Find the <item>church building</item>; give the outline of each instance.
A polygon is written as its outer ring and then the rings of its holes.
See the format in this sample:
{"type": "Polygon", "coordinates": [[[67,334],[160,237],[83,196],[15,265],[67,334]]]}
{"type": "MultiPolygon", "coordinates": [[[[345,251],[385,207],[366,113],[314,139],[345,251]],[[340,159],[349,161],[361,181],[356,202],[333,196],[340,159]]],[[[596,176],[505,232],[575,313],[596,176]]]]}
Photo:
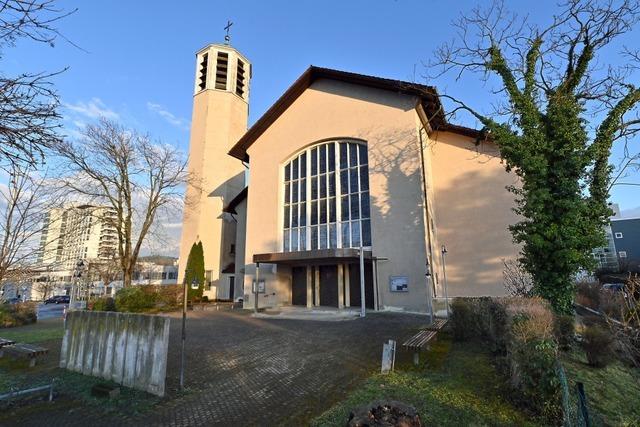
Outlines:
{"type": "Polygon", "coordinates": [[[189,171],[198,179],[187,189],[180,257],[182,271],[193,242],[203,242],[206,274],[205,295],[214,300],[242,300],[246,309],[287,306],[359,307],[364,303],[368,309],[430,312],[433,298],[505,294],[502,283],[503,261],[516,258],[518,251],[507,228],[516,221],[513,197],[505,188],[517,182],[516,176],[505,171],[496,146],[483,132],[447,122],[437,90],[431,86],[310,66],[251,128],[247,128],[252,68],[249,60],[228,44],[212,44],[197,52],[189,165],[189,171]]]}

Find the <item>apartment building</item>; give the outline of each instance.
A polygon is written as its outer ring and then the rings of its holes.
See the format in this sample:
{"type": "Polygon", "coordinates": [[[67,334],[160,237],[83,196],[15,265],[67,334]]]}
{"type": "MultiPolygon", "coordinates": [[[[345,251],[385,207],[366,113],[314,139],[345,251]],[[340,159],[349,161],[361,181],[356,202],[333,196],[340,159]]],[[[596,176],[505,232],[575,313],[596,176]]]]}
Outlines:
{"type": "Polygon", "coordinates": [[[117,247],[117,233],[114,225],[116,214],[114,210],[106,206],[81,205],[64,208],[55,208],[48,212],[45,219],[45,225],[42,232],[40,245],[39,264],[49,266],[54,270],[63,271],[72,271],[80,260],[106,260],[111,258],[115,255],[117,247]]]}

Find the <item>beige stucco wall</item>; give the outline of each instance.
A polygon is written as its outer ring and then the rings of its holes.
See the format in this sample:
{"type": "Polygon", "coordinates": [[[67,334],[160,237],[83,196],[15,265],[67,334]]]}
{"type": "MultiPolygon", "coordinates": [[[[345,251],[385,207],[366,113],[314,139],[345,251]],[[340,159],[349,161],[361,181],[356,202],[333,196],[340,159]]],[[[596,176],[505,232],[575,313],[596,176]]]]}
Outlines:
{"type": "Polygon", "coordinates": [[[235,217],[237,221],[236,230],[236,245],[235,268],[235,293],[234,298],[240,297],[244,296],[243,290],[244,282],[245,260],[245,255],[246,247],[245,243],[246,239],[246,226],[247,204],[247,199],[245,198],[235,209],[236,213],[235,217]]]}
{"type": "Polygon", "coordinates": [[[515,197],[504,188],[517,183],[516,175],[506,172],[500,160],[497,148],[493,143],[487,142],[476,146],[475,139],[448,132],[432,132],[427,148],[430,186],[434,211],[435,233],[434,252],[436,257],[434,271],[438,273],[437,296],[444,296],[442,267],[440,249],[443,244],[447,247],[446,264],[449,297],[462,296],[504,295],[502,282],[503,260],[517,258],[519,247],[513,244],[508,226],[518,220],[512,209],[515,197]]]}
{"type": "MultiPolygon", "coordinates": [[[[426,311],[425,258],[426,260],[422,207],[419,146],[417,135],[416,99],[405,95],[329,80],[322,79],[315,82],[270,126],[249,149],[251,176],[248,196],[247,223],[245,294],[250,294],[256,267],[251,262],[254,253],[282,252],[282,165],[295,153],[305,147],[327,138],[359,138],[368,144],[371,201],[372,247],[374,256],[390,258],[379,263],[378,276],[381,305],[419,311],[426,311]],[[393,275],[409,276],[409,293],[389,293],[389,277],[393,275]]],[[[289,268],[261,265],[261,279],[267,279],[267,293],[260,297],[260,306],[290,304],[289,268]]],[[[244,306],[253,307],[252,294],[244,306]]]]}

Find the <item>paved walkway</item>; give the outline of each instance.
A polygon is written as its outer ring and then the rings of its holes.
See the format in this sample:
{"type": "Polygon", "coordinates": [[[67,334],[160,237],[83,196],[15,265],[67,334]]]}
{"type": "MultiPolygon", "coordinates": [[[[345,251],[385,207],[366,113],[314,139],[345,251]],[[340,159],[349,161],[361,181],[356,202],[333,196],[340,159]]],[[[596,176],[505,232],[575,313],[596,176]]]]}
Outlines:
{"type": "Polygon", "coordinates": [[[41,417],[46,414],[23,417],[13,425],[101,425],[156,425],[179,426],[214,425],[304,425],[306,421],[318,415],[344,397],[369,374],[379,368],[382,343],[391,338],[400,340],[425,323],[427,317],[403,314],[373,313],[362,319],[339,322],[326,322],[253,318],[246,312],[220,311],[216,312],[190,312],[188,321],[186,393],[182,394],[178,391],[180,355],[180,318],[176,315],[171,325],[167,386],[167,396],[151,408],[138,413],[103,413],[96,407],[74,407],[71,411],[61,402],[58,409],[54,404],[47,412],[45,423],[41,417]]]}

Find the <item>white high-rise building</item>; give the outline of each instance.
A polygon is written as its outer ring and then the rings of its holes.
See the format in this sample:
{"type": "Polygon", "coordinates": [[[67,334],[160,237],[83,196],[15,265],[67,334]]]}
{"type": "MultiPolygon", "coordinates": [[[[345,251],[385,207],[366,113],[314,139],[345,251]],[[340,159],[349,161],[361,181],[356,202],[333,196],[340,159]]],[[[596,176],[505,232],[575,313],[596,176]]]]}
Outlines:
{"type": "Polygon", "coordinates": [[[73,270],[79,260],[105,260],[113,258],[117,249],[117,234],[114,224],[116,216],[115,210],[104,206],[82,205],[65,208],[58,208],[50,210],[45,219],[46,223],[41,236],[41,249],[38,263],[50,266],[57,270],[73,270]]]}

